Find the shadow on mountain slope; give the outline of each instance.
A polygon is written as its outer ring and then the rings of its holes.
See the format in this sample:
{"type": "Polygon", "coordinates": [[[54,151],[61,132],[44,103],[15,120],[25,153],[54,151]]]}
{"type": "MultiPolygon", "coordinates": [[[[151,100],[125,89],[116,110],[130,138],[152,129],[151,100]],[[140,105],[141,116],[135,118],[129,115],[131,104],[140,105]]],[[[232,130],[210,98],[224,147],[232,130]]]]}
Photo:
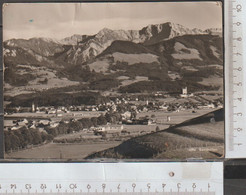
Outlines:
{"type": "Polygon", "coordinates": [[[224,109],[220,109],[209,113],[186,121],[182,123],[161,131],[137,137],[128,140],[119,145],[119,146],[102,151],[89,155],[87,159],[97,158],[101,158],[136,159],[172,159],[201,158],[217,158],[223,156],[224,150],[223,148],[224,144],[224,109]]]}

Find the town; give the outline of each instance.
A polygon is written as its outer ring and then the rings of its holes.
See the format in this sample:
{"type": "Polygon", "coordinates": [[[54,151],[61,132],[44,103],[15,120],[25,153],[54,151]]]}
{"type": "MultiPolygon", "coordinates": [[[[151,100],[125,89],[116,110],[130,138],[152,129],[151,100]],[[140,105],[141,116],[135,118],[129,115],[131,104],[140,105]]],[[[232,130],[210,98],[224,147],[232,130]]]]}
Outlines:
{"type": "Polygon", "coordinates": [[[6,109],[4,125],[5,141],[5,151],[8,153],[27,149],[51,143],[87,143],[91,144],[98,143],[118,143],[134,137],[162,130],[187,120],[223,107],[223,100],[221,92],[201,92],[194,94],[188,93],[187,87],[181,89],[181,94],[168,94],[162,91],[158,91],[154,93],[146,95],[142,94],[127,95],[119,97],[112,97],[110,101],[103,104],[94,105],[64,106],[39,106],[32,102],[32,107],[18,107],[6,109]],[[30,139],[24,138],[28,134],[30,139]],[[21,134],[25,142],[21,141],[21,134]]]}

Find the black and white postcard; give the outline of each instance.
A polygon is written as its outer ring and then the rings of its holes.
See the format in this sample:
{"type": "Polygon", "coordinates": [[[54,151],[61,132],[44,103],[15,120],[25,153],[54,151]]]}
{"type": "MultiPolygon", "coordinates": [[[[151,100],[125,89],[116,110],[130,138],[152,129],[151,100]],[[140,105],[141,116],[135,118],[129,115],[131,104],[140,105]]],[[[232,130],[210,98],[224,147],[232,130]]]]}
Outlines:
{"type": "Polygon", "coordinates": [[[151,2],[45,3],[11,3],[3,5],[3,45],[4,67],[4,134],[6,159],[76,160],[87,159],[137,159],[162,160],[205,159],[224,158],[224,98],[223,15],[221,2],[196,2],[151,2]]]}

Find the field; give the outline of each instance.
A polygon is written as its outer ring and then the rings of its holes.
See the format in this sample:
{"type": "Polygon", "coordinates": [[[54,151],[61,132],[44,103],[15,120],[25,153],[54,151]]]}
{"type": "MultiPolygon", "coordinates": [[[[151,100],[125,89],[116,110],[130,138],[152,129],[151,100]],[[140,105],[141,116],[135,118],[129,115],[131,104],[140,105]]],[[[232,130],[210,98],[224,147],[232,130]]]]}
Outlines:
{"type": "Polygon", "coordinates": [[[126,86],[137,82],[144,81],[148,81],[148,77],[140,76],[136,76],[134,80],[131,80],[127,78],[123,79],[122,78],[118,80],[121,80],[121,85],[119,86],[126,86]]]}
{"type": "Polygon", "coordinates": [[[155,131],[157,126],[161,129],[163,130],[164,129],[168,128],[169,126],[168,124],[164,125],[160,124],[162,125],[157,125],[153,124],[155,125],[124,125],[124,130],[126,130],[130,132],[132,133],[130,134],[134,134],[134,133],[139,135],[143,133],[146,134],[144,133],[149,133],[153,131],[155,131]]]}
{"type": "Polygon", "coordinates": [[[14,113],[10,115],[6,115],[5,119],[6,118],[8,119],[23,118],[21,119],[28,118],[44,118],[50,119],[53,121],[59,121],[63,118],[72,118],[76,119],[87,118],[97,117],[101,115],[99,114],[103,114],[106,112],[100,111],[71,111],[67,113],[62,113],[62,115],[58,116],[55,115],[57,114],[47,114],[43,112],[32,113],[30,112],[18,113],[14,113]]]}
{"type": "Polygon", "coordinates": [[[89,65],[90,70],[94,70],[96,72],[103,72],[103,73],[107,72],[109,66],[109,62],[106,60],[99,60],[101,61],[96,61],[90,64],[89,65]]]}
{"type": "Polygon", "coordinates": [[[62,144],[52,143],[31,149],[5,154],[5,159],[41,159],[45,160],[54,159],[82,159],[89,155],[88,154],[96,152],[119,145],[122,142],[102,142],[100,143],[96,143],[92,144],[88,143],[84,144],[83,143],[77,144],[62,144]]]}
{"type": "Polygon", "coordinates": [[[183,59],[198,59],[202,60],[201,59],[199,55],[200,53],[195,49],[191,49],[186,47],[182,44],[178,42],[176,43],[175,44],[174,48],[176,52],[175,54],[172,54],[172,57],[176,59],[182,60],[183,59]],[[184,52],[185,51],[187,52],[184,52]]]}
{"type": "MultiPolygon", "coordinates": [[[[142,112],[137,114],[137,118],[142,117],[144,117],[148,115],[150,117],[154,120],[156,120],[157,124],[161,124],[170,125],[178,124],[182,122],[198,116],[205,114],[214,110],[216,109],[204,109],[196,110],[195,114],[194,112],[193,114],[191,109],[189,110],[181,110],[180,112],[154,111],[142,112]],[[169,115],[171,120],[168,123],[167,120],[167,115],[168,117],[169,115]],[[152,116],[154,117],[151,117],[152,116]]],[[[185,99],[180,99],[180,101],[184,100],[185,102],[185,99]]]]}
{"type": "MultiPolygon", "coordinates": [[[[130,139],[142,139],[141,136],[151,136],[146,140],[142,140],[143,146],[147,148],[149,147],[153,147],[153,143],[158,149],[158,151],[165,147],[166,139],[169,143],[169,149],[178,150],[182,147],[186,146],[188,148],[196,147],[197,145],[210,146],[206,141],[194,141],[197,139],[186,137],[192,132],[193,136],[197,137],[201,136],[205,137],[211,135],[216,138],[223,139],[223,134],[221,131],[223,123],[217,123],[213,125],[190,126],[180,127],[176,131],[169,132],[169,126],[178,124],[193,118],[198,117],[214,110],[203,109],[203,110],[199,110],[195,113],[192,113],[192,110],[182,110],[179,112],[175,112],[153,111],[138,113],[137,117],[143,117],[147,115],[152,116],[152,119],[157,121],[157,124],[147,125],[123,125],[123,130],[127,133],[121,133],[121,130],[111,131],[107,132],[106,138],[102,138],[101,134],[96,136],[92,131],[85,130],[69,134],[57,136],[54,140],[54,143],[51,143],[30,149],[12,152],[13,153],[6,154],[6,158],[41,159],[82,159],[92,154],[115,147],[130,139]],[[152,134],[156,131],[157,125],[160,130],[164,130],[164,131],[152,134]],[[171,121],[167,122],[166,120],[167,116],[171,116],[171,121]],[[219,133],[215,130],[218,129],[219,133]],[[163,134],[166,130],[167,132],[163,134]]],[[[31,117],[32,113],[28,114],[24,113],[20,113],[13,116],[26,117],[31,117]]],[[[100,114],[97,112],[76,112],[74,113],[89,114],[100,114]]],[[[157,152],[155,154],[157,158],[163,158],[163,156],[157,152]]],[[[172,154],[167,153],[166,155],[171,156],[172,154]]],[[[54,120],[58,118],[54,117],[51,119],[54,120]]],[[[41,115],[37,113],[37,116],[43,116],[41,115]]]]}
{"type": "Polygon", "coordinates": [[[202,78],[204,79],[200,82],[198,82],[198,83],[208,86],[220,86],[220,89],[218,90],[223,91],[223,78],[222,78],[218,76],[211,76],[207,78],[202,78]]]}
{"type": "Polygon", "coordinates": [[[117,158],[128,159],[136,158],[143,159],[184,159],[193,157],[194,158],[210,158],[208,159],[223,157],[224,153],[224,125],[223,116],[224,112],[222,108],[213,112],[185,121],[185,122],[161,131],[148,134],[136,137],[128,140],[124,142],[118,146],[107,150],[96,153],[87,157],[90,159],[97,158],[113,158],[117,156],[117,158]]]}
{"type": "Polygon", "coordinates": [[[112,54],[113,57],[115,62],[119,61],[120,62],[126,62],[130,65],[136,64],[139,63],[149,63],[158,62],[158,56],[151,54],[126,54],[118,52],[116,52],[112,54]]]}
{"type": "Polygon", "coordinates": [[[224,121],[206,124],[202,124],[190,126],[186,126],[175,129],[173,129],[172,133],[174,136],[174,138],[169,140],[169,149],[165,152],[161,152],[155,156],[156,158],[161,159],[165,158],[170,159],[174,158],[178,159],[189,158],[204,158],[208,159],[221,157],[224,153],[224,122],[224,121]],[[182,137],[186,137],[186,140],[182,139],[182,137]]]}
{"type": "Polygon", "coordinates": [[[14,87],[9,84],[5,83],[4,86],[5,90],[4,95],[7,96],[15,96],[21,94],[30,93],[36,91],[40,91],[49,89],[54,88],[71,86],[80,84],[78,83],[80,82],[71,81],[66,78],[60,78],[56,75],[57,71],[49,69],[49,68],[42,67],[38,67],[27,65],[18,65],[17,67],[19,68],[17,72],[16,73],[21,77],[22,75],[29,74],[35,76],[35,79],[28,82],[28,84],[23,86],[16,86],[14,87]]]}

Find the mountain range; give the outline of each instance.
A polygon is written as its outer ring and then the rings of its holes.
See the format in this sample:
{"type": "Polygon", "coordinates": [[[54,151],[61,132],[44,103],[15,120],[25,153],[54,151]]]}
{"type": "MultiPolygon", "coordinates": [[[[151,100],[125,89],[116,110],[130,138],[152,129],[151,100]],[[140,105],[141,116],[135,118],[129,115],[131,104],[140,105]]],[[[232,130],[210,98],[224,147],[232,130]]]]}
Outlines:
{"type": "Polygon", "coordinates": [[[192,29],[187,28],[181,25],[168,22],[163,24],[149,25],[145,27],[140,30],[113,30],[106,28],[100,30],[97,34],[93,35],[74,35],[70,37],[67,37],[61,40],[57,40],[48,38],[32,38],[27,40],[23,39],[13,39],[5,41],[4,44],[5,48],[8,47],[15,47],[20,48],[29,53],[33,53],[38,61],[44,60],[48,57],[54,56],[55,53],[57,57],[61,57],[61,55],[65,55],[68,59],[67,63],[79,64],[84,63],[92,59],[101,53],[115,41],[120,40],[124,41],[128,41],[145,45],[152,45],[162,41],[169,40],[176,37],[186,35],[212,35],[216,34],[217,35],[222,36],[222,32],[221,29],[211,29],[201,30],[196,28],[192,29]],[[43,57],[44,59],[40,58],[43,57]]]}
{"type": "Polygon", "coordinates": [[[146,26],[139,30],[113,30],[105,28],[93,35],[88,35],[78,34],[59,40],[47,38],[15,39],[6,40],[3,44],[4,46],[5,84],[6,91],[18,90],[14,94],[30,93],[54,88],[83,85],[86,89],[101,90],[115,90],[122,93],[129,92],[141,92],[143,88],[148,91],[155,90],[177,90],[182,85],[189,85],[191,90],[220,88],[222,84],[214,83],[207,84],[210,77],[222,79],[223,75],[223,45],[222,30],[218,28],[214,28],[203,30],[195,28],[190,29],[179,24],[167,23],[146,26]]]}

